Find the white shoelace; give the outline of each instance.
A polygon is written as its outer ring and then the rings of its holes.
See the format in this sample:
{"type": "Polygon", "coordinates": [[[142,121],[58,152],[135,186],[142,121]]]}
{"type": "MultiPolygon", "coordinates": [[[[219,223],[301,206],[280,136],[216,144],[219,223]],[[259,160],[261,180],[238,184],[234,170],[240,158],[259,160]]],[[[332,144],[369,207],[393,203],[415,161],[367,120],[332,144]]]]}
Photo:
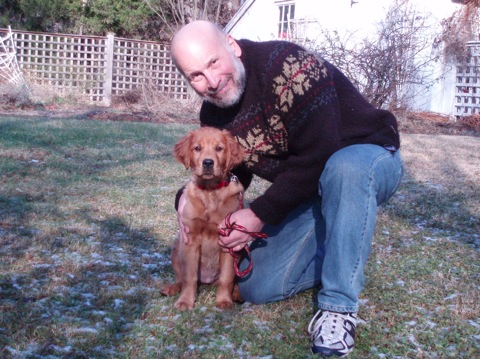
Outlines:
{"type": "MultiPolygon", "coordinates": [[[[332,344],[338,341],[339,339],[344,337],[346,331],[344,327],[346,321],[352,322],[356,320],[347,314],[335,313],[327,311],[323,311],[323,314],[318,318],[317,317],[322,311],[318,311],[311,321],[309,325],[308,330],[309,334],[313,336],[312,341],[319,336],[321,336],[325,344],[332,344]],[[318,332],[322,326],[320,334],[318,332]]],[[[353,323],[354,325],[357,323],[353,323]]]]}

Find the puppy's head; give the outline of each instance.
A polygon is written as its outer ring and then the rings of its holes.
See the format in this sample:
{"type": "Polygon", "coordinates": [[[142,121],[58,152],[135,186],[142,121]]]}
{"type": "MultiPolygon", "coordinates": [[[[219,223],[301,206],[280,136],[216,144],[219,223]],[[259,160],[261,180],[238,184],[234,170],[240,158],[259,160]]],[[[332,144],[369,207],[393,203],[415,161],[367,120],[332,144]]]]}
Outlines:
{"type": "Polygon", "coordinates": [[[173,153],[177,161],[183,164],[187,170],[191,168],[196,182],[203,182],[207,181],[212,183],[219,182],[225,179],[231,169],[242,162],[244,153],[242,148],[234,138],[230,132],[209,127],[204,127],[190,132],[175,145],[173,153]]]}

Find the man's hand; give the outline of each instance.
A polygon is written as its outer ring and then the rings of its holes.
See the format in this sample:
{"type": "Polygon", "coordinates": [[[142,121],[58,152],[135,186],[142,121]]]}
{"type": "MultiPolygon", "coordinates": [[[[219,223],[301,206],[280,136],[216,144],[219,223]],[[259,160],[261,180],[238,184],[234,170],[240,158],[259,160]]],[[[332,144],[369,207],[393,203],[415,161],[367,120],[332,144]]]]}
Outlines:
{"type": "Polygon", "coordinates": [[[185,244],[189,244],[189,239],[187,234],[190,233],[190,229],[186,226],[184,226],[182,220],[182,216],[183,210],[186,204],[186,195],[182,194],[179,200],[178,204],[177,217],[179,232],[179,239],[185,243],[185,244]]]}
{"type": "MultiPolygon", "coordinates": [[[[230,219],[231,224],[235,223],[244,227],[250,232],[260,232],[264,225],[264,224],[251,209],[247,208],[245,209],[241,209],[232,213],[230,219]]],[[[219,245],[227,250],[231,248],[235,251],[239,251],[245,247],[253,239],[250,235],[236,230],[232,230],[229,236],[224,236],[220,235],[219,245]]],[[[224,219],[218,226],[219,229],[227,227],[224,219]]]]}

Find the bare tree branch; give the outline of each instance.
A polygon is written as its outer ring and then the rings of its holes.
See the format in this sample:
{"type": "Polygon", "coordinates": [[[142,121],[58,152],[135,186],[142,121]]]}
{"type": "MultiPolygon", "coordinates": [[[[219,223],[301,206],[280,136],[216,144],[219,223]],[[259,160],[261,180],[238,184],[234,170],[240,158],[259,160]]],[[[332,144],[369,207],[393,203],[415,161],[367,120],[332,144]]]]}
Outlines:
{"type": "MultiPolygon", "coordinates": [[[[407,107],[415,94],[410,90],[412,85],[419,84],[427,88],[438,80],[429,78],[432,63],[438,59],[438,55],[431,51],[435,36],[433,25],[428,20],[430,14],[421,14],[406,0],[397,0],[392,5],[383,21],[378,24],[376,34],[361,41],[355,40],[356,34],[352,32],[346,34],[342,39],[336,31],[322,30],[320,41],[310,42],[307,47],[315,50],[342,70],[369,101],[378,107],[399,108],[407,107]]],[[[298,41],[305,43],[305,38],[298,41]]]]}

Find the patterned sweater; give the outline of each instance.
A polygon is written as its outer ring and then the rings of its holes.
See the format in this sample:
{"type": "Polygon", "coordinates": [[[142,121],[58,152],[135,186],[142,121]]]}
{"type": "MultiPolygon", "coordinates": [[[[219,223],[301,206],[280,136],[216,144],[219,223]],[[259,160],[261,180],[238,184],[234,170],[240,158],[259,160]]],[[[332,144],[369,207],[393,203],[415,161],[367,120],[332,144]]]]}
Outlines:
{"type": "Polygon", "coordinates": [[[250,208],[264,223],[277,224],[293,209],[306,200],[317,195],[319,178],[329,157],[338,150],[351,144],[374,144],[399,148],[399,136],[395,117],[388,111],[377,109],[370,105],[341,72],[328,62],[292,43],[280,41],[258,42],[238,40],[242,53],[241,60],[245,66],[247,79],[245,92],[239,103],[231,108],[224,109],[207,102],[203,103],[200,113],[201,125],[229,129],[246,151],[244,164],[235,172],[243,183],[249,185],[253,174],[272,182],[270,187],[250,204],[250,208]]]}

